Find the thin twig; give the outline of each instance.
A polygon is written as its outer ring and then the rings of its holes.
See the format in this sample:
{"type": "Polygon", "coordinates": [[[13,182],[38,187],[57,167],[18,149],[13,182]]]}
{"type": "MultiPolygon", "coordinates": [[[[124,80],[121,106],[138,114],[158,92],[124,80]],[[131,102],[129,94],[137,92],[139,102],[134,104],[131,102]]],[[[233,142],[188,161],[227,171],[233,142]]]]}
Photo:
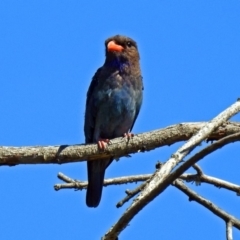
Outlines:
{"type": "MultiPolygon", "coordinates": [[[[65,184],[56,184],[54,185],[54,189],[57,190],[69,188],[74,188],[78,190],[86,189],[88,184],[88,182],[86,181],[81,181],[72,179],[62,173],[58,173],[58,178],[67,183],[65,184]]],[[[104,186],[113,185],[117,185],[137,182],[141,181],[145,181],[149,179],[152,174],[146,174],[142,175],[137,175],[121,177],[116,178],[106,179],[104,181],[104,186]]]]}
{"type": "Polygon", "coordinates": [[[236,184],[217,178],[203,174],[199,176],[198,174],[182,174],[180,178],[188,182],[192,182],[192,181],[196,182],[196,185],[200,185],[201,182],[208,183],[215,186],[219,188],[223,188],[234,192],[237,194],[238,197],[240,194],[240,186],[236,184]]]}
{"type": "Polygon", "coordinates": [[[203,172],[199,165],[195,164],[193,164],[192,167],[196,170],[198,175],[200,176],[204,173],[203,172]]]}
{"type": "MultiPolygon", "coordinates": [[[[129,191],[131,190],[126,190],[126,192],[127,196],[118,202],[116,205],[117,208],[121,207],[132,198],[138,194],[142,189],[143,186],[144,188],[144,184],[142,185],[141,183],[141,185],[137,187],[133,190],[129,191]]],[[[148,180],[150,178],[149,176],[148,180]]],[[[144,182],[145,184],[147,183],[145,182],[144,182]]]]}
{"type": "MultiPolygon", "coordinates": [[[[201,185],[199,183],[203,182],[204,183],[208,183],[217,187],[218,188],[222,188],[235,192],[239,197],[240,193],[240,186],[236,184],[217,178],[204,174],[200,175],[196,174],[185,173],[187,174],[181,174],[180,179],[184,180],[188,182],[193,182],[193,181],[197,183],[197,185],[201,185]]],[[[85,181],[75,180],[67,176],[62,173],[58,173],[58,178],[64,181],[66,183],[57,184],[53,185],[55,190],[68,189],[74,189],[79,190],[86,189],[89,182],[85,181]]],[[[144,174],[140,175],[132,175],[123,177],[119,177],[107,179],[104,180],[104,186],[114,185],[118,185],[130,183],[135,183],[144,181],[144,182],[148,180],[152,175],[153,174],[144,174]]],[[[139,193],[141,189],[141,185],[135,189],[130,191],[133,195],[132,197],[138,193],[139,193]]],[[[131,193],[126,200],[121,200],[120,202],[124,203],[131,198],[131,193]]]]}
{"type": "Polygon", "coordinates": [[[210,201],[202,197],[192,190],[186,186],[183,182],[179,180],[175,180],[173,183],[173,185],[183,192],[188,196],[189,196],[189,201],[193,201],[193,200],[197,202],[205,207],[213,213],[227,222],[231,222],[233,226],[240,230],[240,220],[236,218],[230,214],[221,209],[210,201]]]}

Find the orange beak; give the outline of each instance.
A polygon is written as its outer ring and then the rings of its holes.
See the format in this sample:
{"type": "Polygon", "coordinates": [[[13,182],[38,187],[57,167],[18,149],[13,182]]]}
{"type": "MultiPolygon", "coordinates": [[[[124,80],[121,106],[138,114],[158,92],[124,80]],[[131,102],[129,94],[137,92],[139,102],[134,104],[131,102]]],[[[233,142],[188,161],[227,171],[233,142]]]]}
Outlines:
{"type": "Polygon", "coordinates": [[[117,44],[112,40],[113,41],[110,41],[107,45],[108,52],[109,51],[115,51],[120,52],[124,49],[123,48],[122,46],[117,44]]]}

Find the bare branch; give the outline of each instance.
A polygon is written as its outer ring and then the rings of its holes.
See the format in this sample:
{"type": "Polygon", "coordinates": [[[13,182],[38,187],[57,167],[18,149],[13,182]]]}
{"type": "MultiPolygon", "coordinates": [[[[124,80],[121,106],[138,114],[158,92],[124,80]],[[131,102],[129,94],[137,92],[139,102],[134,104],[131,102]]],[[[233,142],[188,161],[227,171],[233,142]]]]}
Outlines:
{"type": "Polygon", "coordinates": [[[240,132],[239,132],[223,138],[219,140],[208,146],[194,155],[194,156],[190,158],[179,167],[173,172],[169,175],[169,178],[173,180],[172,181],[177,178],[181,175],[189,168],[197,162],[202,159],[207,155],[220,148],[227,144],[235,142],[240,140],[240,132]]]}
{"type": "Polygon", "coordinates": [[[240,230],[240,220],[229,214],[223,210],[221,209],[210,201],[202,197],[192,190],[186,186],[183,182],[179,180],[175,180],[172,184],[187,195],[189,196],[189,201],[193,201],[193,200],[197,202],[205,207],[213,213],[227,222],[231,222],[233,226],[240,230]]]}
{"type": "Polygon", "coordinates": [[[79,190],[86,189],[88,184],[88,182],[87,181],[83,181],[75,180],[67,176],[62,173],[58,173],[58,178],[64,181],[65,182],[67,183],[65,184],[56,184],[54,185],[54,189],[57,191],[61,189],[66,189],[73,188],[77,190],[79,190]]]}
{"type": "Polygon", "coordinates": [[[200,176],[204,173],[203,172],[199,165],[195,164],[193,164],[192,167],[196,170],[198,175],[200,176]]]}
{"type": "MultiPolygon", "coordinates": [[[[116,205],[117,208],[121,207],[132,198],[138,194],[145,186],[147,183],[147,181],[145,182],[144,183],[140,185],[136,188],[135,189],[130,191],[131,190],[126,190],[126,192],[127,196],[118,202],[116,205]]],[[[151,176],[152,175],[150,175],[147,180],[149,180],[151,176]]]]}
{"type": "MultiPolygon", "coordinates": [[[[129,191],[130,190],[126,191],[127,196],[123,199],[118,202],[116,206],[117,208],[121,207],[132,198],[142,191],[148,183],[150,179],[153,175],[154,174],[149,174],[147,175],[148,174],[142,176],[150,176],[146,179],[144,180],[146,181],[133,190],[129,191]]],[[[156,167],[158,169],[160,169],[164,164],[165,163],[157,162],[156,167]]]]}
{"type": "MultiPolygon", "coordinates": [[[[202,181],[205,182],[214,184],[216,186],[225,188],[234,191],[238,194],[239,194],[239,186],[222,180],[205,175],[203,175],[202,171],[199,166],[198,167],[196,164],[192,166],[198,171],[198,175],[194,175],[190,174],[186,175],[181,175],[181,178],[190,181],[197,181],[196,177],[198,177],[198,182],[202,181]]],[[[188,165],[183,165],[183,169],[182,167],[178,168],[183,172],[184,166],[188,166],[185,170],[190,167],[192,163],[192,158],[195,162],[198,161],[206,155],[215,150],[216,150],[226,144],[230,143],[234,141],[238,141],[239,139],[239,132],[238,134],[234,134],[230,136],[224,138],[208,147],[204,149],[199,153],[195,156],[194,156],[187,161],[188,165]],[[210,147],[211,151],[209,153],[209,149],[210,147]],[[200,158],[196,158],[197,155],[200,158]]],[[[131,198],[139,192],[144,186],[141,185],[138,187],[129,194],[126,198],[119,202],[117,206],[120,204],[120,206],[131,198]]],[[[174,174],[176,174],[176,172],[172,175],[174,179],[175,178],[174,174]]],[[[177,175],[179,175],[179,171],[177,171],[177,175]]]]}
{"type": "MultiPolygon", "coordinates": [[[[54,146],[48,146],[44,147],[40,146],[30,147],[0,147],[0,166],[3,165],[32,164],[50,164],[48,163],[60,164],[74,162],[79,162],[89,160],[103,159],[110,156],[117,158],[138,152],[150,151],[156,148],[187,140],[206,124],[203,121],[198,123],[184,123],[175,125],[162,129],[136,135],[129,141],[125,138],[117,138],[112,140],[106,151],[100,152],[96,144],[92,144],[86,145],[82,144],[69,146],[68,145],[54,146]]],[[[223,137],[240,131],[240,123],[232,122],[224,124],[212,133],[208,138],[217,140],[223,137]]]]}
{"type": "MultiPolygon", "coordinates": [[[[211,184],[219,188],[224,188],[226,189],[237,193],[237,195],[240,195],[240,186],[227,181],[204,174],[200,175],[196,174],[190,174],[186,173],[181,175],[179,178],[188,182],[196,181],[199,182],[203,182],[211,184]]],[[[68,189],[74,189],[79,190],[86,189],[89,182],[85,181],[75,180],[67,176],[62,173],[58,173],[58,178],[62,180],[67,183],[61,184],[55,184],[54,187],[55,190],[68,189]]],[[[113,178],[104,180],[104,186],[115,185],[125,184],[130,183],[146,181],[153,175],[151,174],[144,174],[140,175],[134,175],[122,177],[113,178]]],[[[141,189],[139,185],[136,189],[132,190],[126,190],[129,199],[141,191],[141,189]]],[[[121,200],[120,203],[121,202],[125,203],[126,201],[121,200]]]]}
{"type": "Polygon", "coordinates": [[[226,224],[226,234],[227,240],[233,240],[232,229],[232,222],[231,221],[227,221],[226,224]]]}
{"type": "MultiPolygon", "coordinates": [[[[121,177],[109,179],[105,179],[103,184],[104,186],[113,185],[117,185],[131,183],[136,183],[140,181],[145,181],[149,179],[152,174],[145,174],[143,175],[137,175],[121,177]]],[[[81,181],[72,179],[62,173],[58,173],[58,178],[67,183],[65,184],[58,184],[54,185],[55,190],[58,190],[68,188],[74,188],[78,190],[86,189],[88,184],[88,182],[86,181],[81,181]]]]}
{"type": "Polygon", "coordinates": [[[226,121],[231,117],[240,111],[240,101],[238,101],[221,113],[211,121],[202,127],[197,134],[192,137],[191,139],[178,149],[176,153],[172,155],[170,159],[158,170],[156,172],[142,191],[132,203],[131,205],[120,218],[116,224],[108,231],[102,239],[105,240],[116,239],[120,233],[129,223],[134,216],[145,206],[170,185],[173,179],[169,178],[168,176],[171,171],[191,150],[203,140],[207,138],[212,132],[226,121]]]}
{"type": "MultiPolygon", "coordinates": [[[[82,181],[76,180],[73,179],[60,172],[59,172],[57,176],[60,180],[62,180],[67,183],[76,183],[76,182],[80,183],[85,183],[83,182],[82,181]]],[[[85,182],[87,184],[89,183],[85,182]]],[[[81,188],[83,188],[82,186],[81,188]]]]}
{"type": "Polygon", "coordinates": [[[236,184],[230,183],[232,182],[225,181],[221,179],[213,177],[203,174],[200,175],[196,174],[182,174],[180,178],[188,182],[196,181],[197,185],[200,185],[201,182],[203,182],[211,184],[219,188],[224,188],[231,191],[235,192],[239,197],[240,193],[240,186],[236,184]]]}

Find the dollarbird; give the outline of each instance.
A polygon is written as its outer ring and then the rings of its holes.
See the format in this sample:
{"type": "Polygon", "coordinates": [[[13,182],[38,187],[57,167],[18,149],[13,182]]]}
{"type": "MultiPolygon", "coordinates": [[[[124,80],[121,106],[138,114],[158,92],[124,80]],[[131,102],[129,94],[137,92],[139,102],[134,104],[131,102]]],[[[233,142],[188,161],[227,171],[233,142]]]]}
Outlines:
{"type": "MultiPolygon", "coordinates": [[[[123,136],[131,137],[131,131],[141,108],[142,100],[143,84],[139,61],[140,59],[137,44],[134,40],[126,36],[116,35],[105,40],[105,50],[106,58],[103,66],[99,68],[93,77],[87,93],[84,130],[86,143],[97,143],[100,149],[105,149],[110,139],[123,136]]],[[[97,207],[101,199],[105,170],[113,160],[111,157],[106,159],[87,161],[88,185],[86,197],[86,203],[88,207],[97,207]]]]}

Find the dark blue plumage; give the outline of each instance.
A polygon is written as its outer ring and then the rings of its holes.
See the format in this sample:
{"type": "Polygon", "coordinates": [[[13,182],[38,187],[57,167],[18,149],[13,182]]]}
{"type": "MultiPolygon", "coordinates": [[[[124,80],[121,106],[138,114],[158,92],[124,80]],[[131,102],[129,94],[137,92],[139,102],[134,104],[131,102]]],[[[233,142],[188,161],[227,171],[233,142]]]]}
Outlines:
{"type": "MultiPolygon", "coordinates": [[[[110,38],[105,41],[106,51],[106,59],[104,65],[98,69],[91,82],[87,95],[84,130],[86,143],[98,143],[99,147],[104,147],[104,139],[111,139],[122,136],[126,133],[129,133],[132,129],[139,112],[142,102],[142,92],[143,88],[142,79],[139,62],[139,55],[136,42],[127,37],[117,35],[110,38]]],[[[87,161],[88,175],[88,186],[86,200],[86,204],[90,207],[97,207],[101,198],[104,176],[105,170],[112,161],[110,158],[97,161],[87,161]]]]}

